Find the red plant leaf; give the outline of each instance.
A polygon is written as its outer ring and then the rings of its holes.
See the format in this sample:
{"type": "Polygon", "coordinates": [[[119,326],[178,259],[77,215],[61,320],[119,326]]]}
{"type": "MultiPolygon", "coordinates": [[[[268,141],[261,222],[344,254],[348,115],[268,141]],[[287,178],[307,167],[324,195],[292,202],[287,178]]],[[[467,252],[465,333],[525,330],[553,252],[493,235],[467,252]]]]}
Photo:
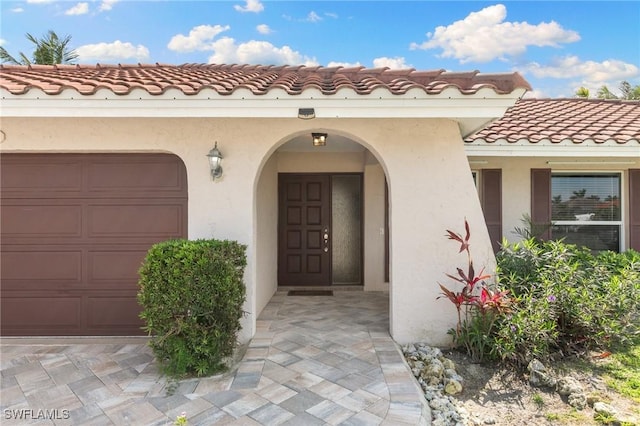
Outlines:
{"type": "Polygon", "coordinates": [[[454,276],[450,274],[444,274],[448,277],[456,281],[461,283],[466,284],[466,281],[460,278],[454,276]]]}
{"type": "Polygon", "coordinates": [[[466,232],[465,243],[469,243],[468,242],[470,238],[470,228],[468,223],[465,217],[465,228],[466,232]]]}

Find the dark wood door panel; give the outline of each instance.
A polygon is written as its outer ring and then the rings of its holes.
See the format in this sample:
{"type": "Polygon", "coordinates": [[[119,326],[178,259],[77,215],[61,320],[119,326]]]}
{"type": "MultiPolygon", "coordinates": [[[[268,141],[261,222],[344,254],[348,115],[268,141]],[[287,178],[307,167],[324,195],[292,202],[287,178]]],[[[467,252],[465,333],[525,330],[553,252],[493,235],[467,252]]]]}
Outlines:
{"type": "Polygon", "coordinates": [[[295,286],[314,285],[329,285],[331,276],[331,263],[330,242],[325,242],[324,235],[330,231],[331,196],[330,175],[322,174],[279,174],[279,198],[280,202],[278,271],[279,285],[295,286]]]}
{"type": "Polygon", "coordinates": [[[139,267],[149,247],[155,242],[187,236],[187,198],[186,171],[181,160],[169,154],[4,154],[0,157],[1,201],[0,230],[2,234],[0,250],[1,308],[1,335],[121,335],[142,334],[136,297],[139,267]]]}

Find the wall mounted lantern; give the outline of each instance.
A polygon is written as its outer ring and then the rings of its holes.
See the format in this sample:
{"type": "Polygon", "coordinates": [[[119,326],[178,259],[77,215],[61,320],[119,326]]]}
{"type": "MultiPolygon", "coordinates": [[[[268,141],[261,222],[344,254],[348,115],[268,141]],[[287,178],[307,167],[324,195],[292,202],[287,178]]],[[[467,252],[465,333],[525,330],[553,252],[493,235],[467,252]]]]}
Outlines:
{"type": "Polygon", "coordinates": [[[207,155],[209,162],[211,174],[213,180],[222,176],[222,171],[221,162],[223,157],[221,153],[217,147],[217,140],[213,149],[211,149],[207,155]]]}
{"type": "Polygon", "coordinates": [[[326,145],[327,135],[326,133],[312,133],[312,136],[313,146],[324,146],[326,145]]]}

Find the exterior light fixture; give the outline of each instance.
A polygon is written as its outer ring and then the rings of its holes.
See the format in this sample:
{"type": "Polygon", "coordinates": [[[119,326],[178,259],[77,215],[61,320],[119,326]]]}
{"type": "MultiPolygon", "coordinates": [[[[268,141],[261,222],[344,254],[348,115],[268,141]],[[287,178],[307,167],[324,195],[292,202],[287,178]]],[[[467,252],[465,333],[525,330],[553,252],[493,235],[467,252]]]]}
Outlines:
{"type": "Polygon", "coordinates": [[[217,147],[217,140],[213,149],[211,149],[207,155],[209,162],[211,174],[213,180],[222,176],[222,171],[221,162],[223,157],[221,153],[217,147]]]}
{"type": "Polygon", "coordinates": [[[313,146],[324,146],[326,145],[327,135],[326,133],[312,133],[312,136],[313,146]]]}

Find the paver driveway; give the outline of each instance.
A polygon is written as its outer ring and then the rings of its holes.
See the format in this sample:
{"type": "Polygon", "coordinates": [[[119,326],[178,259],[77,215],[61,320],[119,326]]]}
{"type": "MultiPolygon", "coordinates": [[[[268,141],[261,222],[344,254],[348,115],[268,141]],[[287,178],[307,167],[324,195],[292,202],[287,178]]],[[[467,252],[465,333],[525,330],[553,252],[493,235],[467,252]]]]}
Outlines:
{"type": "Polygon", "coordinates": [[[379,425],[408,425],[429,424],[430,415],[419,389],[388,332],[388,294],[353,291],[336,291],[333,296],[287,296],[285,292],[276,293],[258,319],[257,331],[236,371],[223,376],[168,383],[160,374],[144,338],[57,339],[3,339],[1,347],[1,424],[112,425],[169,425],[182,413],[186,414],[189,425],[379,425]]]}

